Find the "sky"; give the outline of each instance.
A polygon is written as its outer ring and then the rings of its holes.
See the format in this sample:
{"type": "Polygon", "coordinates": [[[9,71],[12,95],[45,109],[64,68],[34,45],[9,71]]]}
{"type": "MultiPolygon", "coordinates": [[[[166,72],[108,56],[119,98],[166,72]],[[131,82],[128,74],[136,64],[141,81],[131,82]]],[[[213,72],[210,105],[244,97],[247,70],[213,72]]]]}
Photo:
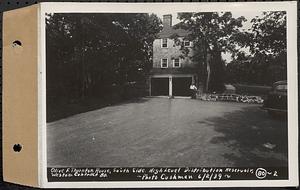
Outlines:
{"type": "MultiPolygon", "coordinates": [[[[256,17],[256,16],[261,17],[262,13],[262,11],[252,11],[248,10],[250,11],[246,11],[236,12],[238,11],[231,12],[234,18],[239,18],[237,17],[244,16],[247,20],[247,21],[243,23],[243,27],[241,27],[241,30],[247,30],[251,28],[252,24],[251,25],[251,20],[256,17]]],[[[179,18],[178,20],[177,17],[177,13],[173,12],[169,13],[171,12],[162,13],[162,12],[157,13],[153,12],[162,20],[163,19],[163,15],[168,14],[172,14],[172,24],[174,25],[180,22],[179,18]]],[[[223,52],[222,57],[226,62],[230,62],[232,60],[231,58],[231,54],[229,53],[224,53],[223,52]]],[[[245,49],[244,50],[245,52],[249,52],[249,50],[245,49]]]]}

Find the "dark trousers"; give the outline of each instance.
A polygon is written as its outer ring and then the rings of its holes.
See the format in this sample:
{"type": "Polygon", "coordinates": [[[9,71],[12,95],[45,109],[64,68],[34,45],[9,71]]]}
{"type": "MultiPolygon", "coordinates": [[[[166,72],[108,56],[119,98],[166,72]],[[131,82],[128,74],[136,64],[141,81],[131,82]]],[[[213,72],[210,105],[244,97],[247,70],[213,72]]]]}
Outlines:
{"type": "Polygon", "coordinates": [[[190,89],[191,98],[194,99],[196,99],[196,90],[190,89]]]}

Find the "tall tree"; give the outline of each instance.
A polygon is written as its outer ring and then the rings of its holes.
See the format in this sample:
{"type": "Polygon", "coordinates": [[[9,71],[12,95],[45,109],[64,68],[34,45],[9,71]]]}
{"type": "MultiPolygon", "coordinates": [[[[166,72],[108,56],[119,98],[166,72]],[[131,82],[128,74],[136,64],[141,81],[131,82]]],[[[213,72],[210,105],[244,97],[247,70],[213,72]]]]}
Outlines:
{"type": "Polygon", "coordinates": [[[266,54],[264,55],[272,54],[274,57],[281,56],[281,54],[286,54],[286,12],[282,11],[278,11],[274,12],[263,12],[263,18],[256,17],[251,20],[252,26],[251,30],[251,34],[247,34],[252,40],[247,41],[251,51],[253,54],[257,53],[266,54]]]}
{"type": "Polygon", "coordinates": [[[199,72],[203,82],[206,91],[222,91],[224,87],[222,78],[224,75],[224,61],[222,61],[221,54],[223,52],[228,52],[236,51],[236,43],[232,40],[234,35],[240,33],[239,27],[242,27],[242,23],[247,19],[243,18],[245,17],[233,18],[231,12],[201,12],[197,13],[179,13],[178,17],[181,21],[177,26],[190,31],[190,34],[187,38],[193,42],[193,52],[194,50],[193,60],[199,64],[199,72]]]}
{"type": "MultiPolygon", "coordinates": [[[[234,60],[233,60],[235,67],[245,67],[249,68],[248,73],[253,73],[253,78],[247,82],[259,84],[265,84],[269,85],[276,81],[281,80],[286,80],[287,76],[287,51],[286,38],[287,40],[286,31],[286,12],[282,11],[274,11],[270,12],[263,12],[261,16],[256,17],[251,20],[252,26],[249,31],[243,32],[235,35],[233,40],[241,47],[248,48],[250,52],[250,56],[247,56],[247,62],[243,63],[242,59],[243,49],[239,50],[240,54],[236,54],[233,56],[234,60]],[[248,64],[248,67],[243,65],[248,64]]],[[[242,82],[246,80],[242,78],[242,82]]],[[[243,75],[247,77],[247,74],[243,75]]]]}
{"type": "Polygon", "coordinates": [[[73,98],[77,99],[98,94],[102,95],[111,93],[113,86],[121,86],[132,81],[140,81],[144,79],[151,65],[152,43],[160,29],[160,20],[156,15],[143,13],[123,14],[108,14],[62,14],[48,14],[46,23],[47,75],[47,90],[49,90],[49,97],[65,97],[69,100],[73,98]]]}

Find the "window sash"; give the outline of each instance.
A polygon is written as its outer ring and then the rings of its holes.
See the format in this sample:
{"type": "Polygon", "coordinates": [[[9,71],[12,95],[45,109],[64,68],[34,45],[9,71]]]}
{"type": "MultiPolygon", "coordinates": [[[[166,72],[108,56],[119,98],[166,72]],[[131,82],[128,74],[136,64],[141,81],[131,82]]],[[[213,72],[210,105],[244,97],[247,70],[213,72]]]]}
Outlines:
{"type": "Polygon", "coordinates": [[[180,64],[180,60],[181,59],[177,58],[173,60],[173,67],[180,67],[181,65],[180,64]],[[179,65],[176,65],[177,64],[179,65]]]}
{"type": "Polygon", "coordinates": [[[168,39],[167,38],[163,38],[162,40],[161,38],[161,47],[163,48],[167,48],[168,46],[168,39]]]}
{"type": "Polygon", "coordinates": [[[168,59],[161,59],[161,68],[167,68],[168,66],[168,59]],[[165,65],[165,66],[164,67],[164,65],[165,65]]]}
{"type": "Polygon", "coordinates": [[[191,46],[191,42],[187,40],[185,40],[184,43],[184,47],[190,47],[191,46]]]}

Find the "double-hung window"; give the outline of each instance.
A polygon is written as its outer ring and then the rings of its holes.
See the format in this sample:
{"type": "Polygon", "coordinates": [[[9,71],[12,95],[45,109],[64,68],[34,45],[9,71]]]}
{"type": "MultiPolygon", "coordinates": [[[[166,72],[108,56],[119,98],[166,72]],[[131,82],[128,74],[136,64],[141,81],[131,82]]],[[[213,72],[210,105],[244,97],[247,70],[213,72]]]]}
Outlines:
{"type": "Polygon", "coordinates": [[[162,40],[161,38],[161,47],[163,48],[167,48],[168,46],[168,39],[167,38],[163,38],[162,40]]]}
{"type": "Polygon", "coordinates": [[[184,47],[190,47],[191,46],[191,42],[187,40],[184,40],[183,44],[184,42],[184,47]]]}
{"type": "Polygon", "coordinates": [[[168,59],[164,58],[165,59],[161,59],[161,68],[167,68],[168,66],[168,59]]]}
{"type": "Polygon", "coordinates": [[[180,67],[180,59],[179,58],[175,58],[173,61],[173,66],[174,68],[179,67],[180,67]]]}

